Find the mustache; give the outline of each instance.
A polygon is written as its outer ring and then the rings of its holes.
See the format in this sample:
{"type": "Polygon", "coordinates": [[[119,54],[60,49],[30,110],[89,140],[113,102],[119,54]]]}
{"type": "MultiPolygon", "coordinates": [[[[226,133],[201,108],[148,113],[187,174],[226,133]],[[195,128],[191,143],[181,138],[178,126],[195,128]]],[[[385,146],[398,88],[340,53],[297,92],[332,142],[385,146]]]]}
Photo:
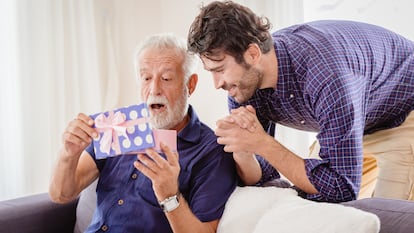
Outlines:
{"type": "Polygon", "coordinates": [[[159,96],[149,95],[146,101],[146,103],[149,107],[150,106],[154,104],[168,105],[169,103],[168,99],[164,96],[159,96]]]}

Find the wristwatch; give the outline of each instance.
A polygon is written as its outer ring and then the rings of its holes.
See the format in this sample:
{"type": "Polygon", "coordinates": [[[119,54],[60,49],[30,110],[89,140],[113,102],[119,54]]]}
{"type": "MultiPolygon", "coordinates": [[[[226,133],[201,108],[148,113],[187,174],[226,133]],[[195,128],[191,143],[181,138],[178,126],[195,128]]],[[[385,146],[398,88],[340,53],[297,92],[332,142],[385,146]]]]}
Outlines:
{"type": "Polygon", "coordinates": [[[179,207],[179,199],[180,193],[177,194],[167,198],[159,203],[159,204],[161,208],[164,212],[170,212],[174,210],[179,207]]]}

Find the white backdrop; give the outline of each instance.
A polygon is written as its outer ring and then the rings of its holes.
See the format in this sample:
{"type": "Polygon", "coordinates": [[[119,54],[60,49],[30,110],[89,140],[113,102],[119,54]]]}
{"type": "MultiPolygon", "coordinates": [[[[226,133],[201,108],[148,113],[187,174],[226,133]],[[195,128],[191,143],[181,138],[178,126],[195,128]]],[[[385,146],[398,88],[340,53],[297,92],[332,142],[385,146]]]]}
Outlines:
{"type": "Polygon", "coordinates": [[[353,0],[303,0],[304,8],[304,20],[309,21],[321,19],[343,19],[360,21],[379,25],[392,30],[414,41],[414,28],[411,23],[414,22],[414,16],[413,12],[414,6],[414,2],[410,0],[397,0],[393,1],[383,0],[365,0],[367,1],[353,0]]]}
{"type": "MultiPolygon", "coordinates": [[[[1,42],[1,79],[0,102],[2,127],[0,133],[0,200],[47,191],[50,176],[61,142],[61,135],[66,125],[78,112],[93,113],[139,102],[132,61],[135,47],[148,34],[163,32],[172,32],[185,37],[189,27],[203,1],[185,0],[121,0],[5,0],[0,2],[1,42]]],[[[226,96],[225,92],[215,90],[209,74],[200,68],[200,80],[195,94],[191,97],[190,102],[195,106],[200,117],[209,125],[214,128],[216,120],[227,113],[226,96]]],[[[283,18],[289,19],[303,13],[300,11],[287,17],[286,11],[279,14],[279,6],[286,10],[294,1],[283,0],[277,1],[268,0],[252,1],[237,1],[246,5],[259,13],[278,20],[275,25],[283,25],[283,18]]]]}
{"type": "MultiPolygon", "coordinates": [[[[207,3],[211,1],[190,0],[37,0],[0,0],[0,24],[1,28],[0,45],[0,80],[1,127],[0,136],[0,200],[47,191],[48,183],[61,141],[61,135],[68,121],[76,116],[77,112],[93,113],[124,105],[134,104],[139,101],[132,62],[135,46],[147,35],[160,32],[172,32],[185,37],[189,26],[196,15],[201,2],[207,3]]],[[[355,0],[350,1],[296,0],[237,0],[250,7],[259,14],[268,16],[273,24],[273,30],[296,23],[318,18],[348,17],[368,21],[372,20],[413,38],[413,32],[409,23],[413,21],[411,11],[414,4],[407,0],[390,1],[386,0],[372,0],[361,3],[355,0]]],[[[195,107],[200,117],[214,129],[216,120],[227,113],[226,94],[222,91],[215,90],[210,75],[200,68],[200,77],[197,89],[190,101],[195,107]]],[[[300,155],[306,155],[308,146],[313,139],[313,135],[278,127],[279,132],[278,139],[300,155]]]]}

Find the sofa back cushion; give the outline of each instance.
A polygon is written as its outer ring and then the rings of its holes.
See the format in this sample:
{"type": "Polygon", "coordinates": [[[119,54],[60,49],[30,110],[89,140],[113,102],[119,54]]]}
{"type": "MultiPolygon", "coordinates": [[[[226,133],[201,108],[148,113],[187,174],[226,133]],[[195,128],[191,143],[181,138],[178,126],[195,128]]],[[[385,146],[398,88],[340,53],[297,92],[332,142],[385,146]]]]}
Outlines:
{"type": "Polygon", "coordinates": [[[94,211],[96,207],[96,190],[97,180],[94,181],[94,182],[81,192],[81,193],[76,211],[76,221],[74,229],[74,233],[83,233],[89,225],[92,219],[92,216],[94,211]]]}
{"type": "Polygon", "coordinates": [[[378,217],[371,213],[348,206],[337,204],[310,201],[299,197],[294,189],[273,187],[249,187],[237,187],[227,202],[223,215],[219,223],[217,233],[249,233],[278,232],[307,233],[311,232],[318,233],[378,233],[380,228],[380,222],[378,217]]]}

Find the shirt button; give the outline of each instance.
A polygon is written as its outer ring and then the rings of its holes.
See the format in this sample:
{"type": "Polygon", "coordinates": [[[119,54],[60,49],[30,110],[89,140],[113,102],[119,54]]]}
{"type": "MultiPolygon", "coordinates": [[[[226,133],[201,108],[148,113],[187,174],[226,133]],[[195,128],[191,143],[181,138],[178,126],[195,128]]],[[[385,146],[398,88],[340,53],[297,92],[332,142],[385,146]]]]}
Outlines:
{"type": "Polygon", "coordinates": [[[289,98],[290,96],[290,98],[294,98],[294,94],[290,94],[289,98]]]}
{"type": "Polygon", "coordinates": [[[120,199],[119,201],[118,199],[118,205],[123,205],[124,204],[124,200],[120,199]]]}
{"type": "Polygon", "coordinates": [[[303,120],[299,123],[304,124],[305,124],[305,121],[303,120]]]}
{"type": "Polygon", "coordinates": [[[132,180],[133,179],[137,179],[137,176],[139,176],[135,173],[131,175],[132,180]]]}
{"type": "Polygon", "coordinates": [[[103,225],[101,228],[101,230],[105,232],[106,231],[108,230],[108,226],[107,225],[103,225]]]}

